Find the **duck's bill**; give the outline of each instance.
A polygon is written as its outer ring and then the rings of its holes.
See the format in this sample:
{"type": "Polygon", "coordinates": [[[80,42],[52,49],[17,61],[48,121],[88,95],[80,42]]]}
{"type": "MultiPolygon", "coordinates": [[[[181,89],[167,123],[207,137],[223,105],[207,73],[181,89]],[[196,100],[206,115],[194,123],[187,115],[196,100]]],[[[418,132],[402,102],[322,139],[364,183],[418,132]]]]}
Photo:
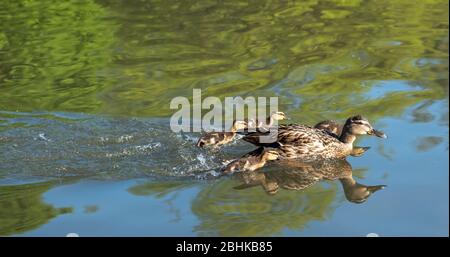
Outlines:
{"type": "Polygon", "coordinates": [[[373,132],[375,136],[386,139],[387,137],[387,136],[384,132],[377,130],[374,129],[373,132]]]}
{"type": "Polygon", "coordinates": [[[367,186],[367,190],[371,193],[374,193],[375,192],[383,189],[386,188],[386,185],[377,185],[375,186],[367,186]]]}
{"type": "Polygon", "coordinates": [[[378,137],[386,139],[387,137],[387,136],[384,132],[374,129],[373,129],[371,133],[371,135],[374,135],[378,137]]]}
{"type": "Polygon", "coordinates": [[[366,151],[370,149],[370,147],[359,147],[355,146],[354,148],[353,146],[353,149],[351,153],[352,156],[358,157],[363,155],[366,151]]]}

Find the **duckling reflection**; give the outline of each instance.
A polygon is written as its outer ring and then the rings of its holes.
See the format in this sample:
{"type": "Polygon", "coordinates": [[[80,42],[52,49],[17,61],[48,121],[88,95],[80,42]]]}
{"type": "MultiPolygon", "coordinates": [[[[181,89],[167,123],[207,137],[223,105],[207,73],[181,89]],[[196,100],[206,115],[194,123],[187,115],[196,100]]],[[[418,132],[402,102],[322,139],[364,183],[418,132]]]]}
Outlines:
{"type": "Polygon", "coordinates": [[[385,187],[385,185],[381,185],[369,186],[358,183],[352,176],[352,168],[349,162],[344,159],[337,159],[318,162],[307,163],[297,162],[290,160],[277,162],[277,164],[286,169],[278,169],[265,172],[255,172],[236,173],[236,177],[244,183],[234,188],[239,190],[257,186],[261,186],[267,193],[272,195],[277,193],[280,188],[287,190],[303,190],[323,180],[339,180],[343,188],[346,199],[353,203],[364,203],[374,193],[385,187]]]}

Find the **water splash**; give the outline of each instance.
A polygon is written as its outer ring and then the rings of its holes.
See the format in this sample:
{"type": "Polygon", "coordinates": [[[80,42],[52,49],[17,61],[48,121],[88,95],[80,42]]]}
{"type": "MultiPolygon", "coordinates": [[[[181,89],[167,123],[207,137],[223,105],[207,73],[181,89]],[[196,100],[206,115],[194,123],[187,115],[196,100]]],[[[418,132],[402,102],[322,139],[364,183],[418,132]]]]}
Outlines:
{"type": "Polygon", "coordinates": [[[198,135],[189,133],[179,134],[174,133],[169,129],[168,120],[162,119],[107,118],[87,115],[77,120],[56,119],[54,114],[38,115],[22,113],[3,115],[2,119],[7,122],[0,124],[0,176],[9,177],[85,177],[104,179],[122,179],[161,176],[191,177],[196,178],[200,174],[220,169],[224,153],[211,153],[204,149],[198,149],[195,145],[198,135]],[[25,126],[15,126],[19,123],[25,126]]]}

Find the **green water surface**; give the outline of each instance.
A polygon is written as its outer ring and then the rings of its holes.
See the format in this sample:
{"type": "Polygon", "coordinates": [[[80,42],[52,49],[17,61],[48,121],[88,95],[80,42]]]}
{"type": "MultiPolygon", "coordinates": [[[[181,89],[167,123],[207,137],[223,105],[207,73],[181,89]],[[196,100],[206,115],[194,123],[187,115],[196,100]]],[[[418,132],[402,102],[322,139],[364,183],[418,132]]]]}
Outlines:
{"type": "Polygon", "coordinates": [[[205,236],[364,236],[370,232],[384,236],[436,236],[449,234],[448,119],[449,60],[448,0],[408,1],[343,0],[263,1],[163,1],[133,0],[112,1],[2,0],[0,4],[0,236],[65,236],[68,232],[82,235],[205,236]],[[193,88],[202,89],[203,97],[252,96],[279,96],[279,108],[292,118],[291,122],[310,124],[326,119],[343,120],[351,115],[362,114],[390,137],[386,140],[363,136],[356,144],[372,147],[364,156],[347,158],[351,175],[344,178],[362,185],[388,185],[359,205],[349,198],[346,180],[335,179],[312,181],[309,176],[297,171],[275,166],[264,168],[265,182],[256,174],[250,186],[239,187],[250,179],[238,175],[217,178],[205,176],[221,168],[222,161],[235,158],[253,149],[251,145],[238,141],[216,153],[194,147],[198,133],[176,134],[169,130],[170,100],[178,95],[191,98],[193,88]],[[279,189],[274,195],[267,192],[267,182],[278,184],[279,189]]]}

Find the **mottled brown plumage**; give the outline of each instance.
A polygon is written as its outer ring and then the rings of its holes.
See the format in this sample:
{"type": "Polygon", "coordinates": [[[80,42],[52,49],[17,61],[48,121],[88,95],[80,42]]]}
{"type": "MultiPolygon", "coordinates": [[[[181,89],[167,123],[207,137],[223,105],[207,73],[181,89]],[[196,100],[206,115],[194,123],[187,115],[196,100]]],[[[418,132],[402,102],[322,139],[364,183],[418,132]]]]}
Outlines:
{"type": "Polygon", "coordinates": [[[206,133],[200,137],[196,144],[198,147],[202,147],[211,145],[215,147],[218,147],[231,142],[234,138],[237,130],[245,129],[248,125],[243,121],[234,121],[232,126],[229,132],[212,132],[206,133]]]}
{"type": "Polygon", "coordinates": [[[343,127],[343,125],[333,120],[325,120],[318,123],[314,126],[314,128],[321,129],[325,130],[331,133],[336,135],[338,137],[341,135],[343,127]]]}
{"type": "Polygon", "coordinates": [[[247,127],[243,130],[238,132],[245,132],[243,133],[250,132],[261,131],[265,132],[269,130],[274,125],[275,121],[285,120],[290,119],[282,112],[273,112],[271,115],[266,118],[264,122],[256,118],[256,119],[250,118],[252,119],[246,119],[242,120],[245,121],[247,125],[247,127]]]}
{"type": "Polygon", "coordinates": [[[357,136],[367,134],[381,137],[385,137],[384,133],[373,129],[368,120],[358,115],[348,119],[343,127],[341,135],[338,136],[326,130],[298,124],[280,125],[277,130],[266,132],[258,132],[250,133],[242,139],[246,141],[259,146],[268,146],[277,148],[280,157],[288,159],[299,158],[306,160],[337,158],[343,158],[351,154],[353,149],[353,143],[357,136]]]}
{"type": "MultiPolygon", "coordinates": [[[[342,133],[343,127],[343,125],[333,120],[325,120],[316,124],[314,127],[315,128],[324,130],[334,135],[335,135],[335,137],[339,138],[342,133]]],[[[371,147],[365,147],[353,146],[352,152],[349,154],[352,156],[358,157],[365,153],[371,147]]]]}

